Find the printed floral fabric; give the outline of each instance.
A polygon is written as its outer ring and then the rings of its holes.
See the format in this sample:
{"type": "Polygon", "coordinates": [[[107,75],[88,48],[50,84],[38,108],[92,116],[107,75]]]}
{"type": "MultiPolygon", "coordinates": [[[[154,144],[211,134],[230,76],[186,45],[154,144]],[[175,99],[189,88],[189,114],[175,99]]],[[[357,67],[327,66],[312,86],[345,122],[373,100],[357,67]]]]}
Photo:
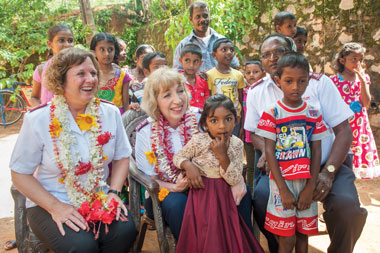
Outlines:
{"type": "MultiPolygon", "coordinates": [[[[361,92],[361,85],[360,81],[350,82],[352,81],[346,81],[339,75],[335,75],[330,77],[338,89],[343,99],[350,107],[355,114],[349,121],[353,135],[353,141],[351,147],[352,152],[354,153],[353,164],[353,168],[356,176],[365,179],[369,179],[380,176],[380,167],[378,154],[375,142],[368,118],[367,109],[362,105],[360,100],[361,92]]],[[[370,76],[366,75],[367,82],[371,83],[369,77],[370,76]]]]}
{"type": "Polygon", "coordinates": [[[243,170],[244,152],[243,142],[235,136],[230,136],[230,144],[227,153],[230,160],[230,166],[224,171],[220,166],[219,161],[213,152],[210,148],[210,144],[212,140],[208,133],[201,133],[194,135],[187,145],[173,157],[174,166],[180,167],[181,163],[186,160],[191,160],[193,164],[205,173],[208,178],[218,178],[222,177],[230,186],[239,183],[243,170]]]}
{"type": "Polygon", "coordinates": [[[124,85],[131,80],[131,79],[128,74],[127,74],[123,71],[121,69],[117,69],[113,78],[108,81],[107,82],[104,86],[99,88],[97,96],[102,99],[112,102],[118,107],[122,107],[123,106],[122,97],[122,89],[123,85],[124,85]]]}

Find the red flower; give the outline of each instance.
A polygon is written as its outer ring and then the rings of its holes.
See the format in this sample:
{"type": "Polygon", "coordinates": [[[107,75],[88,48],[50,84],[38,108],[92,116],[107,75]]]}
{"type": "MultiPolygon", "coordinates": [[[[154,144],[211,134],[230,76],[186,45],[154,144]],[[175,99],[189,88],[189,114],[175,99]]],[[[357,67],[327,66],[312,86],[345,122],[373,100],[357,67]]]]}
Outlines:
{"type": "Polygon", "coordinates": [[[104,145],[108,143],[111,137],[111,133],[107,131],[107,132],[104,133],[98,136],[97,140],[98,144],[96,145],[100,146],[104,145]]]}
{"type": "Polygon", "coordinates": [[[75,173],[76,176],[86,174],[86,173],[94,168],[91,163],[92,162],[84,163],[80,161],[79,164],[79,165],[76,170],[75,173]]]}
{"type": "Polygon", "coordinates": [[[113,211],[111,210],[116,210],[119,204],[113,197],[108,205],[109,209],[109,210],[113,211]]]}
{"type": "Polygon", "coordinates": [[[90,214],[90,220],[91,220],[95,222],[97,221],[101,221],[104,211],[100,209],[96,210],[92,210],[90,214]]]}
{"type": "Polygon", "coordinates": [[[90,206],[88,201],[85,201],[87,202],[82,203],[80,207],[78,208],[78,212],[84,217],[85,217],[89,214],[90,210],[90,206]]]}
{"type": "Polygon", "coordinates": [[[113,212],[107,211],[109,212],[104,212],[102,218],[102,222],[106,224],[111,224],[112,222],[115,218],[115,214],[113,212]]]}
{"type": "Polygon", "coordinates": [[[96,199],[93,203],[91,207],[92,210],[97,210],[102,209],[102,204],[100,200],[96,199]]]}

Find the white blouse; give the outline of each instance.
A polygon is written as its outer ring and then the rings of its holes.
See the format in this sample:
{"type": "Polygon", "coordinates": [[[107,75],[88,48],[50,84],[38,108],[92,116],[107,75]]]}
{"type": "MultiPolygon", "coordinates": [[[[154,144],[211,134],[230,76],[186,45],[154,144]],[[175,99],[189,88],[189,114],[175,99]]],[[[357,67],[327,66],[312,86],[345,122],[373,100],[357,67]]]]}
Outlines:
{"type": "MultiPolygon", "coordinates": [[[[60,177],[60,171],[56,164],[53,149],[53,143],[49,132],[50,116],[50,102],[48,105],[27,113],[24,118],[23,124],[11,157],[10,167],[13,171],[23,174],[33,174],[45,189],[59,200],[65,203],[71,204],[68,198],[66,190],[63,184],[58,181],[60,177]]],[[[108,178],[109,174],[108,164],[114,160],[119,160],[130,156],[132,150],[123,126],[119,109],[115,106],[108,103],[101,102],[100,108],[101,123],[103,132],[110,132],[112,136],[109,141],[103,148],[104,154],[107,158],[103,165],[103,170],[104,182],[108,178]]],[[[88,132],[80,130],[71,113],[69,114],[72,133],[78,142],[71,149],[72,154],[78,153],[84,163],[89,161],[89,150],[90,144],[88,132]]],[[[26,207],[32,207],[37,205],[32,201],[27,200],[26,207]]],[[[87,175],[82,175],[84,181],[87,175]]]]}

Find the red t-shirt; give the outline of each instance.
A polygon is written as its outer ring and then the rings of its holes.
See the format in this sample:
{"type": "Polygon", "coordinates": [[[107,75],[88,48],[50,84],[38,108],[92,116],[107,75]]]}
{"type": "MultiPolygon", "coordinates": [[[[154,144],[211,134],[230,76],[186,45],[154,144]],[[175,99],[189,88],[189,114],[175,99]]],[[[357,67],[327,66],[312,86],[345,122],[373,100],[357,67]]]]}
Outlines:
{"type": "Polygon", "coordinates": [[[203,109],[204,104],[207,98],[208,100],[209,96],[208,82],[197,75],[196,74],[196,79],[195,84],[190,84],[190,83],[186,81],[185,83],[189,90],[191,95],[190,106],[191,106],[203,109]]]}

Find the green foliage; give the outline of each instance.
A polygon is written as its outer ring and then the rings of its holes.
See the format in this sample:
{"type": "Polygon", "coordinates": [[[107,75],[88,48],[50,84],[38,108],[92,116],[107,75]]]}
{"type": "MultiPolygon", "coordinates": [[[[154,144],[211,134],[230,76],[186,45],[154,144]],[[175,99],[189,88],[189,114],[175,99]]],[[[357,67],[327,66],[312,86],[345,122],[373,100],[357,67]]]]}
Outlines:
{"type": "MultiPolygon", "coordinates": [[[[78,0],[53,0],[48,2],[49,9],[54,10],[58,7],[59,8],[63,7],[69,10],[78,9],[78,0]]],[[[126,2],[131,2],[131,0],[91,0],[91,4],[92,8],[114,4],[123,4],[126,2]]],[[[133,3],[134,0],[132,0],[133,3]]]]}
{"type": "Polygon", "coordinates": [[[36,22],[36,20],[41,20],[49,11],[42,0],[32,0],[28,1],[16,0],[12,1],[4,0],[0,0],[0,23],[0,42],[1,46],[0,53],[0,88],[9,87],[15,80],[19,81],[28,80],[33,74],[34,65],[28,63],[29,57],[35,53],[41,54],[46,50],[46,31],[49,25],[49,19],[44,22],[36,22]]]}
{"type": "Polygon", "coordinates": [[[59,8],[52,12],[48,9],[47,0],[31,0],[27,1],[19,0],[0,0],[0,4],[3,8],[0,8],[0,42],[1,46],[0,53],[0,88],[10,87],[13,82],[18,81],[28,82],[33,74],[35,66],[34,62],[41,62],[46,60],[48,49],[46,44],[47,40],[47,31],[52,24],[61,23],[65,23],[72,28],[77,43],[83,43],[85,35],[83,31],[83,27],[80,18],[73,17],[63,21],[56,20],[60,15],[67,12],[67,9],[59,8]]]}
{"type": "MultiPolygon", "coordinates": [[[[259,13],[259,10],[256,3],[250,0],[229,0],[223,1],[215,0],[207,1],[210,7],[211,25],[213,29],[231,39],[236,43],[241,43],[243,36],[250,33],[252,24],[254,24],[259,13]]],[[[165,33],[165,39],[168,47],[174,49],[179,42],[184,38],[184,34],[186,35],[190,33],[192,29],[192,25],[189,19],[189,14],[187,2],[186,0],[175,0],[167,1],[153,0],[149,8],[153,22],[152,25],[163,22],[168,22],[169,26],[165,33]]],[[[240,51],[238,49],[237,51],[240,57],[241,57],[240,51]]]]}
{"type": "MultiPolygon", "coordinates": [[[[0,89],[7,87],[11,87],[12,83],[19,81],[29,82],[36,66],[47,59],[48,52],[47,41],[47,30],[53,25],[59,23],[64,23],[72,29],[75,40],[75,45],[86,48],[86,35],[91,32],[90,28],[83,25],[82,21],[80,16],[67,15],[71,9],[61,6],[52,10],[48,7],[56,1],[48,0],[30,0],[26,1],[20,0],[0,0],[0,46],[0,89]]],[[[106,31],[112,15],[112,10],[106,9],[95,15],[99,31],[106,31]]],[[[79,3],[75,0],[77,9],[79,3]]]]}
{"type": "Polygon", "coordinates": [[[103,9],[95,13],[94,14],[94,20],[97,28],[97,32],[108,32],[110,29],[109,24],[111,20],[112,22],[113,9],[103,9]]]}
{"type": "Polygon", "coordinates": [[[134,65],[134,57],[135,51],[138,45],[137,38],[138,31],[141,27],[143,23],[134,23],[137,24],[133,27],[129,27],[126,24],[121,36],[125,42],[127,46],[127,58],[125,64],[129,65],[130,66],[134,65]]]}

